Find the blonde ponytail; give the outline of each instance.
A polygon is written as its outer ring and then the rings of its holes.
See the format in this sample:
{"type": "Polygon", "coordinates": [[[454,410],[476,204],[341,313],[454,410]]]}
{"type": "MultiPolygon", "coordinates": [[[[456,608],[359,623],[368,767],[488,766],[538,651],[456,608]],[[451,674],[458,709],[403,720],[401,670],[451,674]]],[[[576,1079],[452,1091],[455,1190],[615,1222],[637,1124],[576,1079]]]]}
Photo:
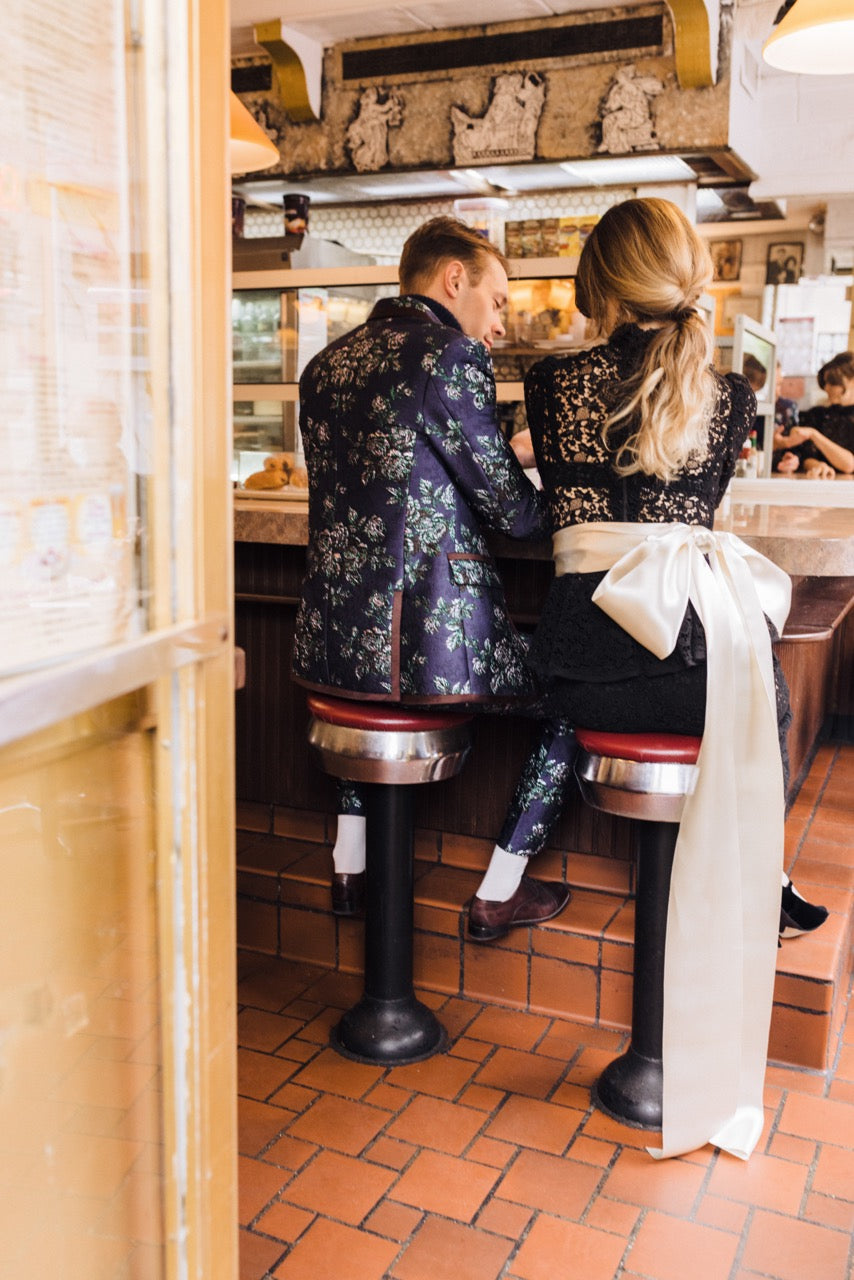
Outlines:
{"type": "Polygon", "coordinates": [[[713,275],[709,250],[680,210],[669,201],[653,198],[624,201],[607,212],[588,238],[580,260],[576,287],[578,307],[606,332],[627,321],[650,325],[652,332],[639,369],[616,389],[622,403],[602,427],[606,445],[616,449],[614,466],[620,476],[641,472],[670,482],[691,458],[706,453],[714,383],[711,371],[712,341],[708,326],[694,305],[713,275]],[[635,427],[626,438],[624,428],[628,420],[635,427]]]}

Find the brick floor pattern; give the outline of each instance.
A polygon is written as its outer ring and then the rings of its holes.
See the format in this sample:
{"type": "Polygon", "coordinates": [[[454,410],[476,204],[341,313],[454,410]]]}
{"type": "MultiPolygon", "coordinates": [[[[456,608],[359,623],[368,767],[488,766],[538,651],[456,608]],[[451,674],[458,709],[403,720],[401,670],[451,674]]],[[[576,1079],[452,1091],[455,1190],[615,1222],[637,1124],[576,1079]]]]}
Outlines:
{"type": "MultiPolygon", "coordinates": [[[[591,1107],[590,1088],[602,1066],[626,1046],[625,1033],[436,992],[418,991],[450,1032],[450,1051],[419,1064],[385,1069],[346,1060],[328,1047],[329,1030],[362,991],[359,976],[245,951],[239,954],[238,1010],[240,1279],[257,1280],[850,1280],[854,1264],[854,1019],[850,999],[836,1030],[829,1071],[768,1066],[765,1095],[766,1126],[752,1160],[743,1163],[711,1148],[657,1164],[643,1148],[656,1137],[619,1125],[591,1107]]],[[[854,879],[851,817],[854,792],[854,746],[838,749],[818,795],[802,792],[795,815],[800,859],[831,862],[849,889],[854,879]]]]}

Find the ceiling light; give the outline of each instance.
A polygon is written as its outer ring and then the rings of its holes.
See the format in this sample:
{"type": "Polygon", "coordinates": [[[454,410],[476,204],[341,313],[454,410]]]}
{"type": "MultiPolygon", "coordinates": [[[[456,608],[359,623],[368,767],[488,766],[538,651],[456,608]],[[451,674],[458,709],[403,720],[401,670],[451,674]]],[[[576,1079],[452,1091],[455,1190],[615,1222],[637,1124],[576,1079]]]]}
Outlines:
{"type": "Polygon", "coordinates": [[[229,166],[231,174],[240,174],[265,169],[281,162],[281,158],[278,149],[234,92],[230,90],[230,115],[229,166]]]}
{"type": "Polygon", "coordinates": [[[598,186],[647,184],[670,181],[692,181],[696,179],[695,171],[678,156],[641,155],[621,158],[607,158],[564,162],[559,167],[580,185],[594,185],[598,186]]]}
{"type": "Polygon", "coordinates": [[[781,70],[801,74],[840,75],[854,73],[854,0],[792,0],[778,12],[775,27],[763,46],[763,58],[770,65],[781,70]]]}
{"type": "Polygon", "coordinates": [[[726,205],[720,196],[713,188],[699,188],[696,195],[696,207],[699,220],[714,220],[714,215],[724,213],[726,205]]]}
{"type": "Polygon", "coordinates": [[[461,169],[455,169],[447,170],[451,177],[467,190],[481,194],[495,194],[495,188],[481,172],[471,168],[461,169]]]}

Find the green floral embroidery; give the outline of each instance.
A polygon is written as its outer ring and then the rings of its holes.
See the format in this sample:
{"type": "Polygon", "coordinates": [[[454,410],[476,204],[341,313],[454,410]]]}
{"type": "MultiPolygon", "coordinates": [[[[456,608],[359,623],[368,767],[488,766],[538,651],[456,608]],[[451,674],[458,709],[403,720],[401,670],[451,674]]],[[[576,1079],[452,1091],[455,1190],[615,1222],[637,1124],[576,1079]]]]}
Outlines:
{"type": "Polygon", "coordinates": [[[319,574],[331,582],[337,579],[350,583],[361,580],[364,568],[375,570],[394,567],[396,558],[385,550],[386,526],[379,516],[360,517],[352,507],[347,509],[346,523],[338,522],[320,532],[315,541],[311,572],[319,574]]]}
{"type": "Polygon", "coordinates": [[[465,436],[461,422],[453,417],[441,422],[430,420],[424,424],[425,435],[440,442],[444,452],[452,456],[458,456],[462,451],[465,444],[465,436]]]}
{"type": "Polygon", "coordinates": [[[437,634],[441,628],[446,632],[445,645],[449,652],[459,648],[464,644],[466,636],[463,624],[472,618],[474,611],[474,603],[470,600],[459,597],[448,602],[441,596],[432,603],[429,614],[425,617],[423,625],[426,634],[437,634]]]}
{"type": "Polygon", "coordinates": [[[494,638],[479,639],[473,636],[468,637],[473,672],[489,679],[491,692],[499,693],[508,688],[521,690],[530,685],[530,677],[511,635],[505,626],[494,638]]]}
{"type": "Polygon", "coordinates": [[[323,630],[322,620],[319,610],[308,607],[303,600],[299,608],[296,624],[294,650],[294,661],[297,669],[306,669],[310,667],[311,661],[323,630]]]}
{"type": "Polygon", "coordinates": [[[390,691],[391,683],[388,674],[391,668],[391,638],[390,627],[353,627],[348,635],[342,636],[341,650],[342,656],[352,664],[353,673],[360,679],[370,676],[380,676],[384,690],[390,691]]]}
{"type": "Polygon", "coordinates": [[[408,496],[404,537],[405,569],[406,581],[412,586],[429,573],[432,559],[440,554],[445,540],[452,536],[454,529],[456,507],[454,489],[450,483],[444,486],[436,485],[423,478],[419,483],[417,495],[412,494],[408,496]]]}
{"type": "Polygon", "coordinates": [[[458,697],[467,695],[472,692],[470,683],[468,681],[464,682],[451,682],[444,678],[436,676],[433,680],[433,688],[436,693],[446,696],[454,696],[458,697]]]}

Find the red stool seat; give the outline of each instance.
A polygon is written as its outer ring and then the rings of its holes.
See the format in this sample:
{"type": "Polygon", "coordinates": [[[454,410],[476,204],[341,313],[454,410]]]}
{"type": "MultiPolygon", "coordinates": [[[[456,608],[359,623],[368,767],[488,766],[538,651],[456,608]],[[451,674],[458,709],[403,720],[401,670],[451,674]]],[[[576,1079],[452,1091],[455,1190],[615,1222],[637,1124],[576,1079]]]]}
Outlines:
{"type": "Polygon", "coordinates": [[[629,733],[576,729],[576,739],[582,749],[595,755],[639,762],[687,764],[696,764],[702,740],[698,737],[665,733],[629,733]]]}
{"type": "Polygon", "coordinates": [[[313,716],[328,723],[351,728],[389,732],[418,732],[435,730],[452,729],[471,720],[471,715],[430,709],[421,710],[382,702],[367,702],[310,693],[307,698],[308,709],[313,716]]]}
{"type": "Polygon", "coordinates": [[[685,797],[692,792],[696,781],[696,764],[702,740],[698,737],[659,733],[625,733],[577,728],[575,732],[579,748],[575,764],[575,771],[583,797],[595,808],[617,815],[654,821],[679,822],[685,797]]]}
{"type": "Polygon", "coordinates": [[[470,714],[409,708],[385,703],[360,701],[310,693],[306,701],[311,715],[308,733],[309,745],[315,749],[326,772],[336,777],[359,782],[400,785],[438,781],[454,776],[462,767],[471,745],[470,714]]]}

